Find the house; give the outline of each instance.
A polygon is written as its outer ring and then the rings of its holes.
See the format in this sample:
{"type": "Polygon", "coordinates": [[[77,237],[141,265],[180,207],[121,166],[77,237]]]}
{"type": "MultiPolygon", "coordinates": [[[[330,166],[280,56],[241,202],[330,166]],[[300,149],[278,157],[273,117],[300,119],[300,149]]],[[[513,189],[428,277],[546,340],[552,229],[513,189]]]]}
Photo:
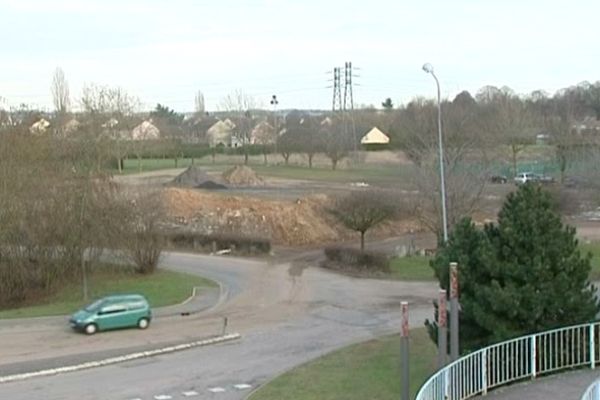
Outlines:
{"type": "Polygon", "coordinates": [[[575,133],[579,135],[596,135],[600,134],[600,122],[594,117],[588,117],[590,116],[584,118],[580,121],[576,122],[572,127],[575,133]]]}
{"type": "Polygon", "coordinates": [[[33,134],[40,134],[45,133],[50,126],[50,122],[43,118],[41,118],[41,119],[37,121],[30,126],[29,131],[33,134]]]}
{"type": "Polygon", "coordinates": [[[252,130],[250,134],[250,144],[257,144],[266,145],[275,144],[276,140],[275,130],[273,126],[266,121],[262,121],[255,126],[252,130]]]}
{"type": "Polygon", "coordinates": [[[226,121],[219,120],[212,125],[206,132],[208,143],[210,147],[216,147],[220,145],[226,147],[231,146],[233,129],[236,126],[228,119],[224,120],[226,121]]]}
{"type": "Polygon", "coordinates": [[[76,131],[80,128],[81,124],[80,122],[73,118],[66,122],[63,128],[65,134],[70,134],[76,131]]]}
{"type": "Polygon", "coordinates": [[[160,138],[160,131],[156,126],[152,124],[151,120],[149,121],[144,121],[135,127],[132,131],[132,140],[151,140],[160,138]]]}
{"type": "Polygon", "coordinates": [[[379,144],[388,144],[390,141],[389,137],[378,129],[377,127],[373,127],[369,132],[362,137],[360,142],[364,145],[379,144]]]}

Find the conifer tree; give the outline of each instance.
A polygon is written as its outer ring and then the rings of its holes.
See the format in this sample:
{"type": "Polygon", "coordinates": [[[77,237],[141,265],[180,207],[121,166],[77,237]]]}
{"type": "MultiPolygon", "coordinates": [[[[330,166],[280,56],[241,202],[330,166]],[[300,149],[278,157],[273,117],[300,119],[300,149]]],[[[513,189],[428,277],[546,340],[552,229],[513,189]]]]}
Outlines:
{"type": "MultiPolygon", "coordinates": [[[[575,229],[564,225],[555,210],[551,196],[537,185],[526,184],[508,196],[499,214],[497,225],[487,224],[482,231],[477,229],[471,220],[467,219],[457,225],[446,246],[442,248],[431,264],[442,288],[448,289],[448,265],[452,260],[459,263],[459,272],[461,351],[473,350],[488,344],[556,327],[587,322],[594,319],[600,308],[594,295],[595,289],[589,280],[591,254],[582,255],[578,247],[575,229]]],[[[437,326],[432,322],[426,321],[431,337],[436,338],[437,326]]]]}

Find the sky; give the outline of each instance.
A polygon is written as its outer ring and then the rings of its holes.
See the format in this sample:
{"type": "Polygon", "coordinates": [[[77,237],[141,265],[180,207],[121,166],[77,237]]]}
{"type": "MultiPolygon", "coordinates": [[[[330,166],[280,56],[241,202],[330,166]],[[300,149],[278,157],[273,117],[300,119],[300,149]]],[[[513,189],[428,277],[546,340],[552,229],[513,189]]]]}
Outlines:
{"type": "Polygon", "coordinates": [[[219,110],[225,96],[240,89],[268,109],[271,95],[277,95],[280,108],[330,109],[332,105],[332,70],[348,61],[354,65],[353,93],[355,105],[379,105],[389,96],[395,104],[405,103],[418,96],[435,97],[435,80],[420,68],[426,62],[431,63],[440,82],[442,97],[451,98],[464,89],[474,93],[484,85],[508,86],[521,95],[540,89],[550,92],[585,81],[600,81],[600,47],[597,43],[600,1],[511,0],[395,1],[279,0],[155,0],[0,0],[0,108],[22,104],[52,110],[50,86],[55,68],[63,68],[69,84],[72,104],[77,109],[83,86],[91,83],[118,87],[141,99],[144,109],[152,109],[158,102],[181,112],[194,111],[194,94],[199,90],[204,93],[207,110],[219,110]]]}

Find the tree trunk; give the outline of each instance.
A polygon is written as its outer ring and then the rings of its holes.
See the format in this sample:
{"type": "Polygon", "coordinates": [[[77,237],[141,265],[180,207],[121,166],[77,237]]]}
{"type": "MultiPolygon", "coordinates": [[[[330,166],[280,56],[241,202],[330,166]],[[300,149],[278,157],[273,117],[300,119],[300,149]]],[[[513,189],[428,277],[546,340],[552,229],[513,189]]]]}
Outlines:
{"type": "Polygon", "coordinates": [[[289,160],[290,154],[285,155],[285,153],[283,156],[285,165],[287,166],[289,162],[289,160]]]}
{"type": "Polygon", "coordinates": [[[309,168],[312,168],[312,164],[313,154],[309,154],[308,156],[309,168]]]}
{"type": "Polygon", "coordinates": [[[141,172],[142,172],[142,160],[141,155],[138,155],[138,171],[141,172]]]}
{"type": "Polygon", "coordinates": [[[249,157],[247,148],[245,146],[244,151],[244,164],[247,165],[248,165],[249,157]]]}
{"type": "Polygon", "coordinates": [[[336,159],[332,159],[332,170],[336,170],[338,160],[336,159]]]}
{"type": "Polygon", "coordinates": [[[264,162],[264,165],[267,165],[268,164],[267,155],[266,148],[263,154],[264,158],[263,164],[264,162]]]}
{"type": "Polygon", "coordinates": [[[365,232],[363,231],[359,232],[361,233],[361,252],[364,252],[365,246],[365,232]]]}

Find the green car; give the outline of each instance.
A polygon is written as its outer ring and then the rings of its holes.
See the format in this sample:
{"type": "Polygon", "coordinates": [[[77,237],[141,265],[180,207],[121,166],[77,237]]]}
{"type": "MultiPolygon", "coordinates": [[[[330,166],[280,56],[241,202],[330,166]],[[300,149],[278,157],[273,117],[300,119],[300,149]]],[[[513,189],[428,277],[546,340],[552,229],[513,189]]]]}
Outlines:
{"type": "Polygon", "coordinates": [[[93,334],[100,330],[106,330],[130,327],[137,327],[141,329],[146,329],[149,325],[152,317],[152,313],[149,305],[144,296],[135,294],[129,294],[127,295],[118,295],[108,296],[100,299],[73,314],[69,320],[71,327],[76,330],[82,331],[89,335],[93,334]]]}

